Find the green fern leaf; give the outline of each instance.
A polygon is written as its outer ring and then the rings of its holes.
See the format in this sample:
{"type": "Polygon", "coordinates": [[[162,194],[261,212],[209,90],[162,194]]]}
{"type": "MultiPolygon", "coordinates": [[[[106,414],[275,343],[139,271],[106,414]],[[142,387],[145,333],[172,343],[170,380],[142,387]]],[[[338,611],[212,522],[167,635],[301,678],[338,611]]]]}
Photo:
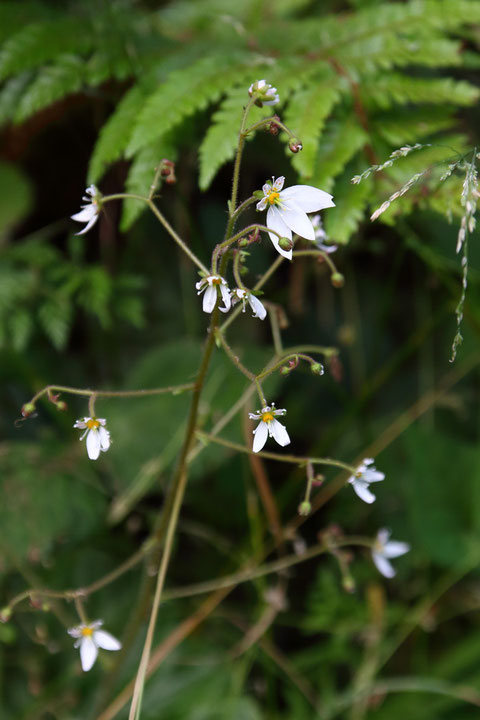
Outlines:
{"type": "Polygon", "coordinates": [[[312,184],[327,191],[332,190],[334,178],[341,173],[347,163],[369,140],[368,135],[353,116],[340,120],[336,120],[329,123],[321,139],[318,149],[316,166],[312,178],[312,184]]]}
{"type": "Polygon", "coordinates": [[[66,344],[71,324],[72,309],[68,298],[63,295],[57,294],[40,306],[38,313],[39,322],[45,333],[57,350],[63,350],[66,344]]]}
{"type": "Polygon", "coordinates": [[[63,55],[57,59],[57,64],[42,69],[21,97],[14,118],[15,122],[20,123],[38,111],[69,94],[76,92],[81,89],[83,82],[83,63],[80,58],[70,55],[63,55]]]}
{"type": "Polygon", "coordinates": [[[300,140],[303,145],[303,150],[292,157],[292,164],[299,174],[305,179],[310,179],[314,170],[316,159],[319,139],[326,120],[334,106],[340,98],[339,79],[332,72],[329,77],[322,78],[309,87],[296,92],[291,96],[285,116],[285,122],[300,140]]]}
{"type": "Polygon", "coordinates": [[[170,76],[148,99],[136,122],[126,155],[132,157],[138,150],[157,141],[185,117],[205,108],[208,104],[213,102],[238,79],[239,59],[234,57],[228,58],[224,56],[216,57],[212,56],[200,60],[188,68],[172,72],[170,76]]]}
{"type": "Polygon", "coordinates": [[[96,183],[109,165],[121,157],[131,137],[132,127],[139,112],[144,103],[147,92],[145,85],[136,85],[127,92],[118,105],[115,111],[102,128],[90,160],[88,175],[88,183],[96,183]]]}
{"type": "Polygon", "coordinates": [[[29,23],[36,22],[44,19],[50,14],[49,10],[41,2],[37,2],[25,0],[18,2],[18,0],[2,0],[0,7],[0,42],[2,42],[23,28],[29,23]]]}
{"type": "Polygon", "coordinates": [[[7,334],[14,349],[18,352],[24,350],[34,330],[34,326],[32,316],[30,312],[22,308],[18,308],[13,310],[8,319],[8,330],[7,334]]]}
{"type": "Polygon", "coordinates": [[[455,119],[450,109],[446,108],[437,109],[434,115],[431,109],[419,108],[392,111],[376,116],[371,125],[372,134],[377,135],[393,147],[399,147],[408,143],[414,143],[428,137],[429,138],[438,132],[451,129],[455,119]]]}
{"type": "Polygon", "coordinates": [[[80,54],[85,53],[92,47],[93,39],[88,27],[79,27],[79,21],[71,18],[63,18],[59,20],[28,25],[6,41],[0,51],[0,81],[11,75],[27,70],[33,69],[62,55],[75,52],[80,54]]]}
{"type": "MultiPolygon", "coordinates": [[[[160,161],[164,158],[175,161],[176,157],[176,151],[170,139],[164,137],[161,141],[142,149],[137,155],[132,163],[126,183],[126,192],[136,194],[143,196],[147,196],[155,176],[155,171],[160,161]]],[[[147,205],[140,200],[126,199],[124,202],[122,216],[120,226],[121,230],[125,232],[129,229],[145,209],[147,205]]]]}
{"type": "MultiPolygon", "coordinates": [[[[214,113],[211,124],[199,149],[200,172],[199,185],[202,190],[206,190],[218,170],[224,163],[233,158],[238,142],[238,136],[244,104],[247,98],[246,88],[242,86],[230,91],[218,110],[214,113]]],[[[261,108],[253,107],[249,115],[249,124],[253,124],[267,116],[268,108],[261,108]]]]}
{"type": "Polygon", "coordinates": [[[335,192],[334,199],[336,204],[336,208],[330,208],[324,215],[325,230],[330,240],[335,243],[344,244],[348,243],[351,237],[363,220],[365,213],[365,208],[371,197],[372,182],[370,178],[357,185],[351,184],[351,178],[354,173],[348,169],[335,184],[335,192]]]}
{"type": "Polygon", "coordinates": [[[31,82],[33,77],[32,73],[27,71],[14,76],[6,82],[0,91],[0,126],[13,119],[17,109],[19,102],[27,87],[31,82]]]}
{"type": "Polygon", "coordinates": [[[397,73],[382,73],[373,78],[366,79],[367,84],[362,94],[365,104],[387,109],[396,104],[419,103],[428,103],[467,106],[472,105],[478,101],[480,91],[468,82],[462,81],[456,81],[451,78],[423,78],[411,77],[397,73]]]}

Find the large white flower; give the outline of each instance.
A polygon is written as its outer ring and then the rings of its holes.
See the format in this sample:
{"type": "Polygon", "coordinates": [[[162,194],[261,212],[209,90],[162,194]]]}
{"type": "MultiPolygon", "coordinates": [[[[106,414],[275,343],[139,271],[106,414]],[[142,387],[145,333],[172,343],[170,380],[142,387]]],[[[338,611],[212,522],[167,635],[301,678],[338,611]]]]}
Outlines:
{"type": "Polygon", "coordinates": [[[262,320],[265,319],[267,313],[266,309],[262,303],[257,297],[247,290],[242,288],[237,288],[232,291],[232,299],[234,303],[240,301],[243,303],[243,307],[242,312],[245,312],[246,308],[246,302],[248,302],[253,313],[253,317],[257,317],[262,320]]]}
{"type": "Polygon", "coordinates": [[[102,196],[96,186],[92,184],[85,191],[87,195],[82,198],[87,204],[81,206],[82,209],[77,213],[71,216],[72,219],[78,222],[85,222],[88,224],[79,232],[75,235],[80,235],[84,234],[97,222],[101,208],[100,200],[102,196]]]}
{"type": "Polygon", "coordinates": [[[86,444],[88,456],[91,460],[97,460],[101,451],[104,452],[108,450],[110,446],[110,432],[105,428],[106,420],[102,418],[90,417],[84,417],[83,420],[79,419],[76,421],[73,427],[86,430],[79,440],[83,440],[86,435],[86,444]]]}
{"type": "Polygon", "coordinates": [[[409,543],[389,540],[391,533],[388,529],[384,528],[379,530],[372,551],[372,558],[377,568],[381,574],[388,578],[394,577],[396,572],[388,559],[398,557],[406,553],[411,549],[409,543]]]}
{"type": "Polygon", "coordinates": [[[385,478],[385,474],[376,470],[375,466],[373,465],[374,461],[372,458],[366,458],[358,467],[356,473],[347,480],[352,486],[356,494],[365,502],[370,504],[374,502],[377,497],[369,490],[369,484],[375,482],[383,481],[385,478]]]}
{"type": "MultiPolygon", "coordinates": [[[[295,185],[282,190],[285,180],[283,176],[266,183],[262,189],[265,196],[256,204],[257,210],[262,211],[268,207],[266,222],[267,227],[277,232],[280,236],[292,240],[292,231],[301,237],[315,241],[315,230],[307,214],[326,208],[335,206],[330,194],[308,185],[295,185]]],[[[279,243],[279,237],[274,233],[269,233],[270,239],[279,253],[288,259],[292,259],[292,249],[284,250],[279,243]]]]}
{"type": "Polygon", "coordinates": [[[207,313],[211,313],[220,297],[223,301],[225,307],[219,307],[221,312],[227,312],[231,306],[231,297],[229,288],[225,279],[218,275],[210,275],[203,278],[196,283],[197,295],[205,292],[203,299],[203,311],[207,313]]]}
{"type": "Polygon", "coordinates": [[[113,651],[121,650],[122,645],[118,640],[108,632],[98,629],[103,625],[103,621],[99,620],[86,624],[81,624],[68,630],[69,635],[77,639],[73,646],[80,649],[80,654],[82,669],[86,672],[90,670],[94,664],[98,655],[98,648],[113,651]]]}
{"type": "Polygon", "coordinates": [[[276,418],[276,416],[281,416],[286,414],[286,409],[276,409],[274,403],[270,406],[266,406],[257,413],[249,413],[249,418],[257,420],[260,419],[260,422],[253,431],[254,436],[253,447],[253,452],[259,452],[265,444],[268,436],[273,437],[278,444],[282,446],[286,446],[291,442],[286,428],[276,418]]]}
{"type": "Polygon", "coordinates": [[[278,103],[280,99],[276,88],[266,82],[266,80],[262,79],[251,84],[248,92],[250,97],[257,96],[256,104],[260,106],[265,105],[274,105],[278,103]]]}

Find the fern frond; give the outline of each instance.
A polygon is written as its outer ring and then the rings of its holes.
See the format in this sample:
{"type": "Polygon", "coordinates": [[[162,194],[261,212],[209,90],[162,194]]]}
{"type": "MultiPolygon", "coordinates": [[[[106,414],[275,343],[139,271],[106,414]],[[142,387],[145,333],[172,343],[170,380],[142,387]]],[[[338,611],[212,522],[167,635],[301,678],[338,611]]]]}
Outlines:
{"type": "Polygon", "coordinates": [[[57,293],[52,297],[41,305],[38,311],[38,320],[45,333],[57,350],[61,350],[65,347],[71,325],[72,308],[68,298],[57,293]]]}
{"type": "Polygon", "coordinates": [[[28,85],[31,83],[33,75],[31,71],[27,71],[9,79],[4,85],[0,91],[0,126],[13,119],[20,101],[28,85]]]}
{"type": "Polygon", "coordinates": [[[366,86],[362,94],[364,102],[370,106],[387,109],[396,104],[418,103],[444,104],[463,106],[473,105],[479,99],[480,91],[476,87],[465,81],[456,81],[451,78],[422,78],[412,77],[398,73],[382,73],[375,77],[366,79],[366,86]]]}
{"type": "Polygon", "coordinates": [[[314,169],[317,155],[318,143],[327,118],[340,97],[340,78],[332,72],[326,74],[325,79],[321,78],[313,84],[296,92],[291,96],[285,116],[285,123],[296,133],[303,145],[303,150],[292,157],[292,165],[303,178],[308,179],[312,176],[314,169]]]}
{"type": "Polygon", "coordinates": [[[141,83],[132,87],[124,96],[113,113],[102,128],[91,158],[88,173],[88,183],[96,183],[110,164],[121,158],[130,139],[133,125],[136,118],[145,101],[148,91],[146,86],[141,83]]]}
{"type": "Polygon", "coordinates": [[[371,122],[372,133],[380,137],[393,147],[398,147],[409,143],[413,143],[432,136],[441,131],[450,130],[456,121],[450,108],[439,108],[434,115],[431,109],[419,108],[403,109],[377,115],[371,122]]]}
{"type": "Polygon", "coordinates": [[[365,184],[355,185],[351,183],[352,172],[349,168],[335,184],[335,198],[336,207],[329,209],[324,215],[325,230],[331,241],[340,244],[346,244],[357,229],[364,218],[365,208],[371,199],[372,183],[369,177],[365,184]]]}
{"type": "Polygon", "coordinates": [[[358,123],[354,116],[331,121],[328,125],[326,130],[322,136],[317,153],[317,160],[312,179],[312,184],[325,190],[331,191],[334,178],[339,175],[350,160],[368,141],[368,134],[358,123]]]}
{"type": "Polygon", "coordinates": [[[130,142],[127,149],[127,156],[131,157],[139,150],[157,141],[184,118],[205,108],[208,104],[213,102],[233,84],[238,82],[239,70],[243,70],[238,58],[223,56],[219,57],[211,56],[200,60],[188,68],[172,72],[167,81],[160,86],[148,99],[135,124],[130,142]]]}
{"type": "Polygon", "coordinates": [[[84,75],[83,62],[80,58],[73,55],[64,55],[57,58],[57,64],[49,66],[41,70],[36,77],[26,89],[20,99],[13,120],[19,124],[38,111],[69,94],[79,91],[82,87],[84,75]]]}
{"type": "MultiPolygon", "coordinates": [[[[126,192],[143,196],[147,196],[154,178],[156,168],[162,159],[165,158],[175,161],[176,157],[176,151],[173,144],[170,139],[165,137],[160,141],[143,148],[136,156],[130,168],[126,183],[126,192]]],[[[126,199],[124,203],[120,227],[123,232],[128,230],[146,208],[146,204],[138,200],[126,199]]]]}
{"type": "Polygon", "coordinates": [[[74,53],[84,54],[92,47],[93,40],[88,27],[79,27],[79,21],[71,18],[62,18],[58,20],[27,25],[7,40],[3,45],[0,51],[0,81],[15,73],[33,69],[62,55],[74,53]]]}

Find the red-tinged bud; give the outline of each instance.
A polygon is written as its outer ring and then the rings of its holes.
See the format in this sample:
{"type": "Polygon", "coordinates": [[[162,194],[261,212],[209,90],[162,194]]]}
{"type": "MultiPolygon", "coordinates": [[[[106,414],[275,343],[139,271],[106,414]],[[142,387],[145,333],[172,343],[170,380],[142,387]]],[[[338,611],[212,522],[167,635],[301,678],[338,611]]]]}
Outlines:
{"type": "Polygon", "coordinates": [[[331,275],[331,283],[333,287],[337,288],[341,288],[343,287],[345,283],[345,279],[343,275],[343,274],[336,272],[331,275]]]}
{"type": "Polygon", "coordinates": [[[56,405],[58,411],[65,412],[68,408],[68,406],[66,402],[62,400],[61,400],[57,402],[56,405]]]}
{"type": "Polygon", "coordinates": [[[12,611],[10,607],[6,606],[0,610],[0,622],[5,623],[9,621],[12,615],[12,611]]]}
{"type": "Polygon", "coordinates": [[[288,251],[292,249],[293,247],[293,242],[289,238],[283,237],[279,239],[279,246],[284,250],[288,251]]]}
{"type": "Polygon", "coordinates": [[[34,404],[32,403],[27,403],[23,405],[21,412],[23,417],[29,417],[35,412],[36,408],[34,404]]]}
{"type": "Polygon", "coordinates": [[[280,127],[278,123],[281,122],[279,116],[275,115],[267,126],[267,129],[270,134],[275,136],[278,135],[280,127]]]}
{"type": "Polygon", "coordinates": [[[303,146],[301,142],[296,138],[292,138],[290,142],[289,143],[289,148],[292,153],[297,153],[303,149],[303,146]]]}

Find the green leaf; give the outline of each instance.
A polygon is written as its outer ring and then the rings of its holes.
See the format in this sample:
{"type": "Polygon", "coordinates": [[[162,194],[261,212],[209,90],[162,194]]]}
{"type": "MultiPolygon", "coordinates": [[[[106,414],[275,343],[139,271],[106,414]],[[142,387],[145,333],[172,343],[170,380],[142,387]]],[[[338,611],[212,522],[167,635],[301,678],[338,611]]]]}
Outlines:
{"type": "MultiPolygon", "coordinates": [[[[130,168],[126,183],[126,192],[143,196],[148,196],[150,188],[155,177],[155,171],[161,160],[166,158],[175,162],[176,156],[176,151],[170,138],[165,137],[160,141],[144,148],[137,154],[130,168]]],[[[120,226],[122,231],[125,232],[129,229],[147,207],[145,203],[140,200],[130,199],[124,200],[122,216],[120,226]]]]}
{"type": "Polygon", "coordinates": [[[133,86],[124,96],[101,130],[92,155],[90,159],[88,174],[88,184],[98,182],[107,167],[122,156],[131,136],[132,128],[138,114],[144,103],[148,91],[144,83],[133,86]]]}
{"type": "Polygon", "coordinates": [[[2,189],[0,195],[0,237],[5,236],[14,225],[24,218],[31,208],[33,198],[32,189],[29,181],[17,167],[4,163],[0,163],[0,186],[2,189]]]}
{"type": "Polygon", "coordinates": [[[372,182],[368,179],[357,185],[351,184],[352,171],[349,168],[335,184],[334,193],[335,208],[331,208],[323,214],[326,232],[331,242],[343,244],[347,243],[364,218],[365,208],[371,197],[372,182]]]}
{"type": "Polygon", "coordinates": [[[28,71],[14,76],[5,83],[0,91],[0,126],[13,119],[17,109],[19,102],[27,87],[31,83],[33,75],[28,71]]]}
{"type": "Polygon", "coordinates": [[[366,85],[362,92],[362,97],[368,105],[388,109],[395,104],[418,103],[422,104],[427,103],[466,106],[472,105],[477,102],[480,94],[478,88],[465,81],[457,81],[452,78],[424,78],[412,77],[398,73],[382,73],[373,78],[366,79],[366,85]]]}
{"type": "Polygon", "coordinates": [[[350,160],[369,140],[367,133],[358,123],[355,117],[350,116],[345,118],[338,119],[329,123],[323,135],[318,148],[317,163],[312,179],[312,184],[327,191],[331,191],[333,187],[333,179],[342,172],[345,166],[350,160]]]}
{"type": "Polygon", "coordinates": [[[332,72],[326,74],[325,78],[316,79],[310,87],[299,90],[291,96],[285,116],[285,123],[295,134],[303,145],[303,149],[292,157],[292,164],[299,174],[305,179],[311,179],[316,163],[319,139],[323,130],[326,119],[330,114],[332,109],[340,97],[340,82],[338,77],[332,72]]]}
{"type": "Polygon", "coordinates": [[[41,305],[38,312],[38,317],[41,325],[54,346],[58,350],[62,350],[65,346],[70,328],[71,324],[72,309],[68,298],[63,295],[56,293],[46,302],[41,305]]]}
{"type": "Polygon", "coordinates": [[[208,104],[213,102],[238,79],[239,59],[234,56],[211,56],[199,60],[188,68],[172,72],[167,81],[160,86],[148,99],[135,124],[130,142],[127,149],[127,155],[131,157],[138,151],[158,140],[181,121],[185,117],[206,108],[208,104]]]}
{"type": "Polygon", "coordinates": [[[38,111],[69,94],[76,92],[82,88],[84,77],[83,62],[80,58],[73,55],[63,55],[57,59],[57,64],[49,66],[41,70],[22,95],[14,115],[14,121],[18,123],[22,122],[38,111]]]}

